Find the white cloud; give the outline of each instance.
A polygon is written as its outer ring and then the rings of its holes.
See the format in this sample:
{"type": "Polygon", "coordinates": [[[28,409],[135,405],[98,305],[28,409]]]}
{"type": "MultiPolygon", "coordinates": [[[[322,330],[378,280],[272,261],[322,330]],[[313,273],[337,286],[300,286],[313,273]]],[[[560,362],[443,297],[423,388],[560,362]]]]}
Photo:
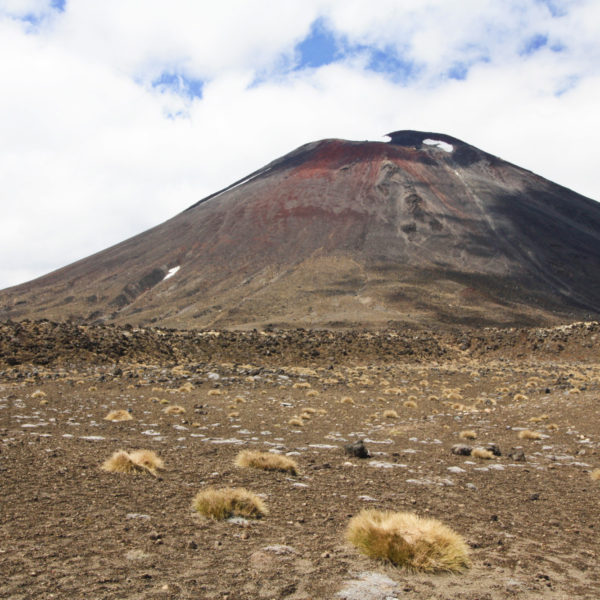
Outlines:
{"type": "Polygon", "coordinates": [[[378,1],[376,11],[359,0],[233,1],[209,4],[190,1],[140,3],[129,0],[70,0],[62,14],[41,0],[0,2],[0,54],[11,59],[0,61],[0,131],[0,184],[3,216],[0,226],[0,287],[15,284],[107,247],[170,217],[200,199],[303,143],[325,137],[380,140],[389,131],[409,128],[448,133],[585,194],[600,199],[595,152],[600,126],[596,100],[600,95],[600,6],[592,0],[561,3],[569,11],[554,19],[545,2],[470,0],[457,4],[440,0],[378,1]],[[294,49],[320,16],[350,53],[333,64],[316,69],[296,69],[294,49]],[[368,52],[356,50],[360,44],[376,49],[396,48],[397,57],[420,65],[419,75],[404,84],[368,69],[368,52]],[[202,98],[192,98],[150,85],[164,71],[204,81],[202,98]],[[518,54],[534,35],[547,36],[547,44],[528,56],[518,54]],[[443,76],[456,64],[469,65],[462,81],[443,76]],[[33,13],[40,20],[37,24],[18,20],[33,13]]]}

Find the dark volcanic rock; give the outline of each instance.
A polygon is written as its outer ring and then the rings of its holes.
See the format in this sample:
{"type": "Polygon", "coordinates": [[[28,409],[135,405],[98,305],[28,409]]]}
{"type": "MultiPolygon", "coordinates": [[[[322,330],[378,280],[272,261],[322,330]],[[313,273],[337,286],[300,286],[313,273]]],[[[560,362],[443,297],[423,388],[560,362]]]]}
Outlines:
{"type": "Polygon", "coordinates": [[[358,441],[350,444],[345,445],[344,448],[345,453],[351,456],[363,459],[372,457],[364,444],[363,440],[358,441]]]}

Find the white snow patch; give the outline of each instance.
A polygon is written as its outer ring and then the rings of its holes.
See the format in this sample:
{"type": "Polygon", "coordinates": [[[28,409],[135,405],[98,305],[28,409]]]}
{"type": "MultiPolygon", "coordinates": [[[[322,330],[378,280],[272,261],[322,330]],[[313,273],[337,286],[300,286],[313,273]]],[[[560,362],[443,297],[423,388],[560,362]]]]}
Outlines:
{"type": "Polygon", "coordinates": [[[168,270],[168,272],[163,279],[163,281],[168,279],[173,276],[180,270],[180,266],[176,266],[168,270]]]}
{"type": "Polygon", "coordinates": [[[423,144],[434,146],[444,151],[449,153],[453,151],[453,145],[446,142],[440,140],[436,140],[427,138],[423,140],[423,144]]]}

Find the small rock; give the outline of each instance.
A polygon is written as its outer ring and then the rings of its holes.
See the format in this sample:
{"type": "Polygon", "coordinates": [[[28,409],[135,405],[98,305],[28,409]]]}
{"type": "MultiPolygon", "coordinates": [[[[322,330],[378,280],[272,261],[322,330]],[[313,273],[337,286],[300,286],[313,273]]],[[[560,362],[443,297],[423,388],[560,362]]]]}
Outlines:
{"type": "Polygon", "coordinates": [[[502,456],[501,450],[500,450],[499,446],[495,443],[488,443],[485,447],[485,449],[491,451],[494,455],[495,456],[502,456]]]}
{"type": "Polygon", "coordinates": [[[369,458],[371,455],[365,446],[363,440],[358,441],[344,446],[344,450],[346,454],[362,459],[369,458]]]}
{"type": "Polygon", "coordinates": [[[473,449],[469,446],[464,444],[457,444],[453,446],[452,445],[451,451],[453,454],[463,456],[470,456],[473,449]]]}
{"type": "Polygon", "coordinates": [[[522,448],[512,448],[510,453],[507,456],[516,462],[525,462],[526,459],[525,454],[522,448]]]}

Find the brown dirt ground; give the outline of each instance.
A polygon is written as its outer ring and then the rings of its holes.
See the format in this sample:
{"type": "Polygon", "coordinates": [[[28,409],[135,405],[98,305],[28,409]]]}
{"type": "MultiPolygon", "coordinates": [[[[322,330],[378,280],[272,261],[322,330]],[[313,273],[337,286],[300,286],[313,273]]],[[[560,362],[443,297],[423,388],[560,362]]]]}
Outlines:
{"type": "MultiPolygon", "coordinates": [[[[248,365],[228,360],[225,351],[210,364],[175,360],[151,363],[121,356],[118,371],[111,360],[38,364],[5,360],[0,376],[0,598],[126,598],[315,599],[352,597],[340,593],[348,581],[366,573],[379,573],[396,582],[392,593],[362,597],[491,600],[508,598],[597,599],[600,585],[599,551],[600,482],[590,479],[590,472],[600,466],[600,361],[594,358],[595,337],[584,352],[538,354],[503,342],[489,346],[457,340],[464,347],[480,349],[471,353],[449,352],[450,358],[403,356],[401,362],[369,352],[351,354],[353,360],[317,363],[294,356],[294,363],[252,355],[248,365]],[[439,519],[463,535],[471,547],[472,568],[460,575],[412,573],[362,556],[343,539],[348,520],[364,507],[408,511],[439,519]],[[206,486],[242,486],[263,495],[271,514],[250,523],[204,521],[190,509],[193,495],[206,486]],[[164,459],[166,468],[160,477],[103,473],[99,465],[117,449],[153,449],[164,459]],[[291,454],[301,467],[298,477],[234,467],[235,454],[246,448],[291,454]],[[470,444],[498,443],[503,455],[489,461],[451,454],[463,429],[475,429],[479,438],[470,444]],[[361,460],[344,455],[343,445],[362,438],[374,456],[361,460]],[[131,409],[134,420],[116,423],[103,420],[112,409],[131,409]],[[302,428],[287,425],[306,408],[316,409],[302,428]],[[541,440],[519,440],[518,431],[527,428],[543,433],[541,440]],[[165,415],[162,410],[171,403],[186,407],[183,415],[165,415]],[[522,447],[527,459],[521,463],[507,456],[513,447],[522,447]],[[384,411],[394,409],[399,418],[384,418],[384,411]],[[402,405],[412,395],[418,408],[402,405]],[[192,391],[177,390],[188,381],[192,391]],[[347,395],[355,404],[339,402],[347,395]]],[[[62,354],[58,344],[50,355],[62,354]]]]}

